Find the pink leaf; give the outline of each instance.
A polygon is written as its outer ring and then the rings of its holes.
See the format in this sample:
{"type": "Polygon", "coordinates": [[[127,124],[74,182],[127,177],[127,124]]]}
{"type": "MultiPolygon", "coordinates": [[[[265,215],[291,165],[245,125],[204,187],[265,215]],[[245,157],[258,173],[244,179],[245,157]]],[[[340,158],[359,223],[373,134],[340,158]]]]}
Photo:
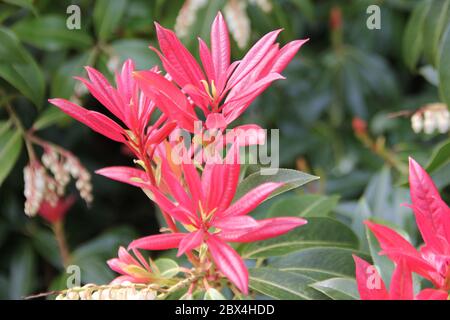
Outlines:
{"type": "Polygon", "coordinates": [[[201,86],[200,80],[206,79],[205,78],[198,64],[195,59],[187,49],[183,45],[172,31],[164,28],[157,23],[155,23],[159,45],[161,50],[167,61],[163,61],[166,69],[177,83],[181,88],[190,83],[196,86],[201,86]],[[167,70],[167,66],[170,63],[169,70],[167,70]]]}
{"type": "Polygon", "coordinates": [[[242,229],[246,230],[251,228],[255,228],[259,227],[258,221],[257,221],[253,218],[249,216],[231,216],[220,219],[220,218],[214,221],[213,224],[216,227],[223,230],[242,230],[242,229]]]}
{"type": "Polygon", "coordinates": [[[404,258],[410,269],[429,279],[430,277],[429,272],[433,272],[433,267],[426,262],[415,248],[405,239],[395,231],[383,225],[373,223],[367,220],[364,222],[371,231],[372,231],[379,242],[383,252],[389,256],[392,260],[397,261],[404,258]]]}
{"type": "Polygon", "coordinates": [[[122,166],[115,166],[111,167],[108,167],[97,170],[95,173],[117,181],[129,184],[138,187],[143,188],[147,188],[149,183],[147,173],[142,170],[130,167],[122,166]]]}
{"type": "Polygon", "coordinates": [[[183,233],[171,233],[169,234],[161,234],[144,237],[133,241],[129,244],[128,249],[132,249],[137,248],[135,249],[152,250],[163,250],[177,248],[182,240],[187,234],[183,233]]]}
{"type": "Polygon", "coordinates": [[[215,74],[217,81],[216,85],[217,85],[219,92],[222,91],[223,87],[224,87],[228,69],[230,64],[230,46],[228,29],[223,17],[220,11],[215,18],[212,25],[211,34],[211,54],[214,66],[215,74]]]}
{"type": "Polygon", "coordinates": [[[389,295],[385,287],[385,285],[381,277],[377,271],[374,266],[372,266],[364,260],[360,258],[353,254],[353,258],[355,262],[356,270],[356,277],[357,285],[361,300],[389,300],[389,295]]]}
{"type": "Polygon", "coordinates": [[[250,242],[259,241],[279,236],[290,231],[295,228],[303,225],[307,223],[305,219],[294,217],[282,217],[278,218],[274,218],[257,221],[258,225],[256,227],[244,230],[232,229],[222,231],[218,236],[225,241],[230,242],[250,242]]]}
{"type": "Polygon", "coordinates": [[[447,205],[443,202],[435,185],[430,177],[426,172],[414,159],[409,158],[409,171],[410,193],[417,224],[424,239],[427,244],[434,247],[439,251],[444,251],[443,246],[450,244],[450,212],[447,205]],[[441,243],[442,239],[446,239],[446,244],[441,243]]]}
{"type": "Polygon", "coordinates": [[[444,291],[445,290],[427,289],[423,289],[415,298],[415,300],[447,300],[449,296],[448,292],[444,291]]]}
{"type": "Polygon", "coordinates": [[[123,129],[119,125],[109,118],[97,112],[87,110],[82,107],[75,104],[67,100],[63,99],[55,98],[57,99],[49,99],[49,102],[53,104],[59,108],[64,112],[73,118],[81,122],[89,127],[93,130],[107,137],[112,140],[120,142],[124,142],[126,141],[123,135],[123,129]]]}
{"type": "Polygon", "coordinates": [[[232,216],[240,215],[244,215],[250,212],[254,209],[270,195],[274,191],[283,185],[283,183],[268,182],[260,185],[250,191],[239,199],[224,211],[221,215],[222,216],[234,215],[232,216]]]}
{"type": "Polygon", "coordinates": [[[180,243],[178,251],[177,256],[178,257],[185,253],[185,252],[190,251],[200,246],[201,245],[205,234],[204,233],[202,229],[198,230],[199,231],[189,233],[180,243]]]}
{"type": "Polygon", "coordinates": [[[405,260],[401,259],[398,263],[393,273],[392,278],[390,285],[390,298],[393,300],[413,300],[414,297],[412,279],[412,274],[405,261],[405,260]]]}
{"type": "Polygon", "coordinates": [[[242,259],[234,249],[227,244],[211,234],[207,240],[208,247],[210,251],[212,257],[215,263],[221,272],[244,294],[248,294],[248,271],[242,259]]]}

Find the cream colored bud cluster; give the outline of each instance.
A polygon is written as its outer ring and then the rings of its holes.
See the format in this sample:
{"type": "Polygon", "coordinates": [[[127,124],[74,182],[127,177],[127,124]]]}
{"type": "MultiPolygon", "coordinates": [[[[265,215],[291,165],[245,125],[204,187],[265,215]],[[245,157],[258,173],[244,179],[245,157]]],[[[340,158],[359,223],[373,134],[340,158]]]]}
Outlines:
{"type": "Polygon", "coordinates": [[[29,163],[24,169],[24,194],[26,199],[25,203],[24,208],[25,213],[29,216],[34,216],[38,211],[43,200],[44,200],[46,191],[46,173],[45,168],[38,163],[29,163]]]}
{"type": "Polygon", "coordinates": [[[91,284],[86,285],[82,287],[75,287],[67,290],[56,297],[56,300],[155,300],[157,295],[157,291],[143,284],[135,284],[128,282],[124,282],[119,285],[112,285],[98,286],[91,284]]]}
{"type": "Polygon", "coordinates": [[[75,185],[80,194],[80,197],[89,205],[93,200],[92,189],[91,176],[89,172],[83,167],[78,159],[73,156],[69,156],[71,157],[67,157],[64,167],[76,181],[75,185]]]}
{"type": "Polygon", "coordinates": [[[34,216],[39,210],[41,203],[45,201],[55,206],[60,198],[64,197],[67,186],[73,177],[75,181],[75,185],[79,192],[82,199],[89,205],[93,200],[91,178],[90,173],[83,167],[78,159],[70,153],[59,149],[47,146],[41,158],[41,162],[37,161],[30,162],[24,169],[24,194],[26,199],[24,207],[25,213],[29,216],[34,216]]]}
{"type": "Polygon", "coordinates": [[[250,20],[246,12],[247,2],[243,1],[232,0],[228,1],[224,8],[224,15],[229,27],[229,29],[238,46],[242,49],[246,47],[249,41],[250,37],[250,20]]]}
{"type": "Polygon", "coordinates": [[[431,134],[437,131],[440,133],[445,133],[449,132],[450,126],[450,113],[446,105],[442,103],[432,103],[434,104],[429,104],[422,108],[418,111],[413,114],[411,118],[411,125],[414,132],[417,133],[423,132],[427,134],[431,134]]]}
{"type": "Polygon", "coordinates": [[[75,184],[80,194],[81,198],[85,200],[88,204],[92,202],[93,198],[92,193],[91,175],[82,165],[78,159],[69,152],[62,152],[50,147],[45,150],[41,160],[44,165],[52,174],[54,178],[53,180],[55,185],[49,184],[50,191],[56,191],[56,195],[60,197],[65,194],[65,190],[72,177],[76,181],[75,184]]]}
{"type": "Polygon", "coordinates": [[[198,10],[205,6],[207,4],[207,0],[186,0],[183,5],[177,16],[176,20],[175,29],[176,34],[181,38],[188,36],[189,32],[188,32],[196,20],[197,18],[197,14],[198,10]]]}

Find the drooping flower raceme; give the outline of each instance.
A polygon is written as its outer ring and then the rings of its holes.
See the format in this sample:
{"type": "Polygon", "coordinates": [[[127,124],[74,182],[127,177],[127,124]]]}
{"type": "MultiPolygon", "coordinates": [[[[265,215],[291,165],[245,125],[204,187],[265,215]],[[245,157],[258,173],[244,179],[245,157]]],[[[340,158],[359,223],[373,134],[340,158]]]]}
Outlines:
{"type": "Polygon", "coordinates": [[[199,252],[200,245],[205,244],[208,250],[200,259],[212,260],[220,271],[243,293],[248,293],[248,272],[242,259],[238,254],[227,242],[250,242],[262,240],[278,236],[306,223],[303,218],[291,217],[266,219],[257,221],[247,214],[255,208],[268,197],[272,192],[281,187],[282,183],[264,183],[251,190],[232,204],[238,183],[240,164],[223,163],[206,165],[200,178],[194,164],[182,164],[183,177],[188,187],[186,191],[168,166],[163,164],[162,175],[170,190],[173,199],[169,199],[157,188],[150,185],[149,188],[154,196],[154,200],[160,208],[183,225],[186,231],[149,236],[133,241],[128,247],[133,249],[160,250],[178,248],[178,256],[195,249],[199,252]]]}
{"type": "Polygon", "coordinates": [[[361,300],[446,300],[448,296],[447,292],[443,290],[425,289],[416,295],[414,295],[414,291],[411,271],[406,263],[403,259],[398,262],[392,276],[389,289],[388,291],[383,280],[375,267],[364,260],[354,255],[353,257],[355,262],[356,270],[356,277],[357,285],[361,300]]]}
{"type": "Polygon", "coordinates": [[[403,260],[410,270],[419,274],[432,282],[436,287],[445,290],[450,290],[450,209],[442,200],[434,183],[424,169],[414,160],[410,157],[409,170],[409,174],[410,192],[412,203],[411,207],[414,212],[416,222],[425,244],[418,250],[403,237],[395,231],[385,226],[366,221],[366,224],[379,241],[383,253],[389,256],[393,261],[397,262],[403,260]]]}

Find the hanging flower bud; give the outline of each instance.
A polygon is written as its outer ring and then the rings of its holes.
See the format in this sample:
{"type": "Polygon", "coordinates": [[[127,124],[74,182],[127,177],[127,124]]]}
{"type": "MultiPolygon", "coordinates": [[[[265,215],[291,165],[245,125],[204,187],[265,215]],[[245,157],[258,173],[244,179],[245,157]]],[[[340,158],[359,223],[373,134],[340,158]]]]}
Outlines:
{"type": "Polygon", "coordinates": [[[58,199],[55,205],[47,201],[43,201],[39,209],[39,215],[51,223],[55,223],[62,220],[66,214],[69,209],[71,208],[75,201],[75,197],[72,195],[64,199],[58,199]]]}
{"type": "Polygon", "coordinates": [[[332,8],[330,14],[330,22],[329,20],[331,30],[337,30],[342,29],[342,12],[340,8],[341,7],[336,6],[332,8]]]}
{"type": "Polygon", "coordinates": [[[354,119],[353,117],[352,124],[353,130],[356,135],[362,135],[367,134],[367,125],[366,121],[360,118],[356,117],[354,119]]]}
{"type": "Polygon", "coordinates": [[[25,213],[30,217],[36,215],[40,207],[43,200],[46,189],[46,177],[45,168],[41,166],[40,162],[33,161],[24,168],[24,181],[25,185],[24,190],[24,194],[26,199],[24,209],[25,213]]]}

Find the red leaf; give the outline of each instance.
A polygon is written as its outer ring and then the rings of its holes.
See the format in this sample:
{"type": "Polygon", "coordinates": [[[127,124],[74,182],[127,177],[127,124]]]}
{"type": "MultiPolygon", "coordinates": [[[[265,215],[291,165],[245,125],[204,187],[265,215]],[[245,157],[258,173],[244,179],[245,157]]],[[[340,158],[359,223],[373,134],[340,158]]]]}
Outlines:
{"type": "Polygon", "coordinates": [[[244,294],[248,294],[248,271],[242,259],[234,249],[227,244],[216,237],[212,235],[206,240],[212,257],[215,263],[221,272],[244,294]]]}
{"type": "Polygon", "coordinates": [[[144,237],[133,241],[129,244],[128,249],[132,249],[157,250],[163,250],[177,248],[182,240],[188,234],[182,233],[171,233],[169,234],[161,234],[144,237]]]}
{"type": "Polygon", "coordinates": [[[381,277],[377,271],[374,266],[372,266],[364,260],[360,258],[353,254],[353,258],[355,262],[356,270],[356,278],[358,289],[360,296],[361,300],[389,300],[389,295],[385,287],[385,285],[381,277]]]}

